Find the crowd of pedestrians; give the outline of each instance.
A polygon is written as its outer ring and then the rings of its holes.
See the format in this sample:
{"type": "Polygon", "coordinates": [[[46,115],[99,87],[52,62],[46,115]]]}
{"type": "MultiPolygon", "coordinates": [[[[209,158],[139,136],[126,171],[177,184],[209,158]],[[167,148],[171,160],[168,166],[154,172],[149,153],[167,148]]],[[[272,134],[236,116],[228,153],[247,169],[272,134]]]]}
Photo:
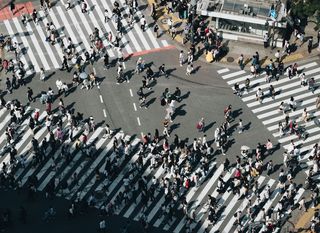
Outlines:
{"type": "MultiPolygon", "coordinates": [[[[92,159],[95,145],[88,142],[88,137],[96,128],[96,123],[93,117],[84,118],[82,114],[64,105],[62,94],[67,97],[73,85],[89,90],[100,83],[94,73],[85,74],[85,66],[92,65],[99,57],[103,59],[105,70],[112,67],[106,48],[113,48],[117,55],[115,69],[117,70],[116,83],[130,82],[131,77],[126,72],[125,58],[121,48],[121,37],[124,30],[121,20],[125,17],[132,27],[134,23],[134,17],[139,2],[127,0],[129,11],[125,13],[116,1],[111,12],[105,11],[105,23],[112,19],[116,25],[117,35],[108,32],[106,36],[96,27],[90,36],[91,48],[82,54],[77,54],[72,38],[68,37],[65,45],[52,21],[47,24],[47,41],[53,45],[57,43],[61,46],[64,55],[60,70],[73,71],[72,82],[68,83],[56,80],[56,88],[50,88],[36,97],[29,86],[26,94],[29,103],[39,100],[45,107],[44,117],[40,118],[40,110],[31,111],[17,99],[6,101],[6,97],[21,86],[27,84],[25,80],[26,67],[19,58],[21,50],[17,44],[12,42],[10,38],[6,40],[7,49],[15,53],[16,59],[2,62],[6,75],[12,74],[12,78],[6,78],[6,92],[1,93],[1,107],[10,111],[10,120],[5,132],[6,143],[0,155],[10,154],[10,162],[1,164],[0,187],[21,188],[21,180],[16,180],[14,175],[18,168],[30,166],[35,167],[39,166],[60,148],[59,157],[54,159],[63,159],[68,164],[71,160],[73,142],[77,151],[92,159]],[[17,130],[22,122],[27,119],[29,129],[34,136],[41,127],[45,127],[49,136],[40,140],[32,137],[30,153],[24,155],[18,155],[16,146],[18,137],[17,130]],[[105,38],[109,42],[106,47],[102,42],[105,38]],[[30,164],[26,158],[32,153],[30,164]]],[[[178,86],[172,93],[167,87],[160,97],[160,104],[166,112],[163,121],[163,130],[155,129],[153,133],[144,135],[138,147],[138,159],[132,163],[123,180],[124,190],[120,191],[113,201],[106,202],[101,206],[99,228],[103,232],[106,228],[104,217],[116,213],[118,209],[131,202],[136,202],[137,194],[141,195],[142,210],[140,220],[145,229],[149,228],[146,213],[146,209],[159,193],[164,193],[165,200],[161,207],[162,216],[169,222],[181,213],[186,219],[185,232],[193,232],[197,220],[192,203],[187,201],[186,194],[193,187],[198,187],[202,184],[213,169],[213,157],[220,154],[225,156],[231,144],[229,138],[234,132],[230,124],[235,124],[239,134],[246,134],[246,122],[238,119],[231,104],[221,110],[222,124],[214,130],[213,146],[208,142],[206,120],[201,115],[195,125],[194,130],[203,134],[191,142],[172,132],[170,126],[174,121],[177,114],[175,105],[184,99],[178,86]],[[143,173],[146,164],[153,174],[157,169],[163,169],[164,176],[151,178],[151,185],[143,173]]],[[[218,196],[209,196],[205,205],[208,211],[209,230],[219,219],[221,211],[220,200],[224,192],[232,191],[240,199],[247,199],[250,203],[253,196],[258,200],[244,212],[235,213],[237,232],[246,232],[256,217],[261,215],[263,232],[271,232],[282,224],[296,206],[295,199],[298,187],[295,181],[297,158],[300,154],[299,150],[292,141],[292,147],[283,154],[284,167],[279,173],[277,190],[283,195],[278,205],[267,210],[262,208],[275,190],[267,186],[263,196],[259,190],[258,177],[265,171],[268,177],[275,171],[273,161],[267,158],[276,150],[270,139],[263,143],[258,143],[253,152],[244,145],[234,165],[226,158],[224,162],[224,174],[231,173],[233,178],[224,181],[222,174],[218,181],[218,196]]],[[[191,13],[187,14],[188,22],[184,32],[185,42],[190,41],[190,48],[186,55],[182,50],[178,56],[179,65],[186,68],[186,77],[194,73],[193,62],[202,52],[195,46],[201,42],[205,54],[211,53],[214,61],[218,61],[223,52],[222,39],[219,34],[210,29],[202,18],[191,13]]],[[[282,55],[279,49],[266,67],[261,67],[259,53],[253,54],[250,70],[253,78],[266,71],[266,83],[273,79],[278,80],[284,75],[301,80],[301,85],[307,85],[313,94],[316,84],[313,78],[306,80],[305,74],[300,72],[296,63],[285,68],[282,59],[284,53],[290,54],[290,47],[286,41],[282,55]]],[[[113,138],[113,160],[108,158],[103,172],[96,171],[96,181],[106,180],[108,185],[116,178],[120,168],[128,159],[133,150],[128,140],[113,138]]],[[[137,60],[134,75],[143,75],[142,84],[137,92],[140,107],[149,108],[145,91],[153,89],[156,78],[170,78],[170,73],[163,63],[155,70],[141,58],[137,60]]],[[[290,119],[288,112],[296,110],[297,106],[293,96],[286,103],[282,102],[278,109],[286,116],[284,122],[279,122],[279,135],[296,134],[302,138],[306,137],[303,130],[294,119],[290,119]]],[[[312,189],[312,207],[318,204],[319,190],[311,177],[318,172],[320,154],[318,144],[314,144],[310,158],[313,162],[307,180],[307,187],[312,189]]],[[[79,213],[85,213],[87,207],[93,207],[99,200],[97,193],[92,193],[86,201],[75,199],[66,211],[71,219],[79,213]]],[[[186,1],[161,1],[160,5],[164,5],[171,13],[179,5],[179,14],[184,18],[186,1]]],[[[261,103],[266,98],[276,98],[277,89],[270,85],[268,94],[258,88],[255,99],[261,103]]],[[[60,184],[53,181],[46,190],[46,195],[50,197],[68,188],[68,184],[60,184]]],[[[237,82],[234,86],[235,94],[240,96],[245,92],[250,92],[252,88],[249,78],[243,88],[237,82]]],[[[27,183],[30,198],[33,198],[38,185],[36,177],[32,176],[27,183]]],[[[56,213],[54,207],[50,206],[43,216],[43,221],[51,221],[56,213]]],[[[149,26],[146,19],[143,15],[138,23],[143,31],[149,26]]],[[[89,13],[89,7],[85,0],[80,0],[82,13],[89,13]]],[[[104,137],[112,138],[114,131],[106,124],[104,137]]],[[[245,59],[242,54],[237,61],[241,70],[245,67],[245,59]]],[[[169,18],[169,31],[174,38],[176,28],[169,18]]],[[[305,123],[311,118],[306,108],[301,117],[305,123]]],[[[39,22],[38,11],[34,10],[31,17],[35,24],[39,22]]],[[[8,221],[10,214],[7,210],[1,217],[3,223],[8,221]]],[[[42,68],[40,74],[40,81],[47,81],[47,75],[42,68]]],[[[67,0],[66,10],[72,9],[76,3],[67,0]]],[[[299,203],[299,208],[305,211],[306,207],[304,197],[299,203]]],[[[50,1],[42,1],[42,7],[50,10],[50,1]]],[[[21,206],[21,217],[25,222],[26,210],[21,206]]],[[[315,102],[317,110],[320,106],[320,95],[315,102]]],[[[156,22],[156,5],[151,15],[156,22]]],[[[22,18],[24,24],[28,23],[28,18],[25,14],[22,18]]],[[[77,181],[77,174],[73,173],[73,182],[77,181]]],[[[313,220],[315,224],[320,221],[316,215],[313,220]]],[[[158,35],[158,27],[155,23],[154,32],[158,35]]]]}

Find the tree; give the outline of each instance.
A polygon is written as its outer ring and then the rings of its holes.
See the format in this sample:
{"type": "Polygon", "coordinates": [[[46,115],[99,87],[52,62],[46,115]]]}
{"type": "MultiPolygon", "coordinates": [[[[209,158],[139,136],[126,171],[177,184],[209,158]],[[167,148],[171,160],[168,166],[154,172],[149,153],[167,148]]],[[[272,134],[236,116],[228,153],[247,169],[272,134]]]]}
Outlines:
{"type": "Polygon", "coordinates": [[[312,17],[315,19],[317,24],[320,25],[320,1],[318,0],[293,0],[291,5],[291,9],[294,16],[299,18],[302,19],[312,17]]]}

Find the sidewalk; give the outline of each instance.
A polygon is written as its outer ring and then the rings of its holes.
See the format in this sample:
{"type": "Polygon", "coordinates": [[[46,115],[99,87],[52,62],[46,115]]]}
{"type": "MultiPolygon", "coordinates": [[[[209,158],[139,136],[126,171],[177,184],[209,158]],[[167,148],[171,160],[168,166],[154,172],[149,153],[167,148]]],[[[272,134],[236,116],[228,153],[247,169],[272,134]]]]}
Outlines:
{"type": "MultiPolygon", "coordinates": [[[[229,52],[223,57],[215,64],[226,66],[234,66],[238,67],[237,61],[239,56],[243,54],[248,63],[257,50],[260,55],[262,61],[261,65],[264,66],[268,63],[270,59],[275,59],[274,55],[278,49],[282,52],[282,48],[277,48],[271,49],[270,47],[264,48],[263,44],[260,45],[248,43],[241,41],[234,41],[224,40],[223,44],[227,45],[229,52]]],[[[161,9],[156,12],[160,15],[158,19],[158,23],[161,29],[164,33],[168,32],[169,26],[165,23],[170,16],[172,18],[173,24],[177,26],[177,33],[182,32],[186,24],[186,20],[182,20],[177,17],[177,13],[173,13],[167,14],[166,9],[161,9]]],[[[308,53],[307,48],[307,42],[304,42],[302,46],[299,48],[300,42],[297,41],[297,51],[286,57],[282,60],[286,64],[293,63],[300,60],[317,56],[320,56],[320,51],[316,47],[312,50],[311,54],[308,53]]],[[[317,36],[317,32],[313,29],[313,25],[309,24],[305,31],[306,31],[306,40],[308,36],[313,36],[314,47],[316,44],[317,36]]],[[[185,49],[189,45],[183,46],[183,38],[181,34],[177,34],[174,39],[176,45],[182,49],[185,49]]],[[[150,7],[156,0],[147,0],[150,7]]],[[[204,54],[201,58],[201,60],[206,62],[204,54]]],[[[292,39],[289,43],[294,43],[296,39],[292,39]]],[[[245,69],[250,69],[247,65],[245,69]]]]}

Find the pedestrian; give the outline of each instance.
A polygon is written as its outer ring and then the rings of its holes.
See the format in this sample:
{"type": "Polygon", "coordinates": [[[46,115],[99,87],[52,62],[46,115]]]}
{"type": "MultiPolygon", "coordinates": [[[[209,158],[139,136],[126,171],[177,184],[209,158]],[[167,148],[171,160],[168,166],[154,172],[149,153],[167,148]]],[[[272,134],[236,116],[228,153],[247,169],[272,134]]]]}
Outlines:
{"type": "Polygon", "coordinates": [[[164,129],[163,130],[163,135],[166,137],[170,137],[169,131],[168,127],[169,129],[169,122],[170,124],[169,119],[165,119],[163,122],[164,129]]]}
{"type": "Polygon", "coordinates": [[[264,48],[267,48],[269,45],[269,37],[268,33],[265,33],[265,35],[263,37],[264,48]]]}
{"type": "Polygon", "coordinates": [[[263,90],[262,92],[261,88],[258,88],[257,92],[256,93],[256,100],[260,102],[261,103],[262,103],[264,95],[263,90]]]}
{"type": "Polygon", "coordinates": [[[12,92],[12,86],[11,82],[9,78],[7,78],[6,81],[6,88],[7,92],[11,94],[12,92]]]}
{"type": "Polygon", "coordinates": [[[103,218],[99,223],[99,232],[104,233],[106,232],[106,222],[103,218]]]}
{"type": "Polygon", "coordinates": [[[276,50],[278,51],[275,53],[276,62],[279,63],[281,59],[280,58],[281,54],[280,56],[280,50],[276,50]]]}
{"type": "Polygon", "coordinates": [[[193,71],[193,64],[192,63],[188,63],[186,70],[186,75],[189,76],[190,76],[193,71]]]}
{"type": "Polygon", "coordinates": [[[310,37],[308,40],[308,47],[307,45],[308,49],[308,53],[310,54],[312,50],[313,46],[313,37],[310,37]]]}
{"type": "Polygon", "coordinates": [[[182,67],[185,59],[184,57],[184,53],[182,49],[179,54],[179,61],[180,67],[182,67]]]}
{"type": "Polygon", "coordinates": [[[110,15],[108,10],[106,9],[105,8],[104,15],[104,22],[107,23],[110,19],[110,15]]]}
{"type": "Polygon", "coordinates": [[[305,197],[302,197],[300,201],[299,202],[299,210],[303,210],[304,212],[308,211],[306,209],[305,201],[305,197]]]}
{"type": "Polygon", "coordinates": [[[205,130],[204,131],[205,123],[204,118],[202,117],[197,124],[196,127],[197,128],[199,132],[204,132],[205,130]]]}
{"type": "Polygon", "coordinates": [[[239,119],[238,128],[239,131],[238,132],[240,135],[243,131],[243,124],[242,119],[239,119]]]}
{"type": "Polygon", "coordinates": [[[270,176],[272,174],[273,170],[273,162],[274,161],[270,160],[267,165],[267,176],[270,176]]]}
{"type": "Polygon", "coordinates": [[[71,1],[73,0],[67,0],[66,9],[67,10],[71,9],[72,8],[72,4],[71,1]]]}
{"type": "Polygon", "coordinates": [[[269,89],[269,96],[273,98],[271,99],[275,99],[275,92],[276,94],[275,89],[272,84],[271,86],[270,84],[269,89]]]}
{"type": "Polygon", "coordinates": [[[159,38],[159,26],[156,24],[155,23],[153,30],[156,37],[157,38],[159,38]]]}
{"type": "Polygon", "coordinates": [[[244,57],[242,53],[238,59],[238,64],[241,70],[245,69],[244,68],[244,57]]]}
{"type": "Polygon", "coordinates": [[[45,73],[44,68],[40,68],[40,74],[39,72],[40,79],[41,81],[45,81],[46,77],[45,73]]]}
{"type": "Polygon", "coordinates": [[[267,141],[265,145],[266,150],[268,155],[270,155],[272,153],[273,145],[270,139],[267,139],[267,141]]]}
{"type": "Polygon", "coordinates": [[[230,164],[230,160],[229,162],[228,158],[226,158],[223,164],[224,171],[225,171],[229,172],[230,168],[229,169],[230,164]]]}
{"type": "Polygon", "coordinates": [[[140,27],[143,32],[145,31],[146,27],[146,20],[144,15],[143,14],[140,20],[140,27]]]}
{"type": "Polygon", "coordinates": [[[168,78],[168,75],[165,69],[165,64],[162,64],[159,68],[158,76],[165,75],[166,78],[168,78]]]}
{"type": "Polygon", "coordinates": [[[27,97],[29,102],[34,102],[35,101],[33,97],[33,91],[29,86],[27,89],[27,97]]]}
{"type": "Polygon", "coordinates": [[[68,72],[69,69],[67,57],[64,55],[62,61],[63,59],[62,64],[62,66],[60,70],[65,70],[65,68],[68,72]]]}
{"type": "Polygon", "coordinates": [[[315,103],[317,109],[320,110],[320,95],[318,95],[316,100],[315,103]]]}
{"type": "Polygon", "coordinates": [[[81,0],[81,12],[84,13],[89,13],[87,10],[87,2],[86,4],[85,0],[81,0]]]}
{"type": "Polygon", "coordinates": [[[309,115],[307,111],[307,107],[306,109],[305,107],[302,113],[301,120],[305,122],[305,123],[308,122],[309,118],[309,115]]]}

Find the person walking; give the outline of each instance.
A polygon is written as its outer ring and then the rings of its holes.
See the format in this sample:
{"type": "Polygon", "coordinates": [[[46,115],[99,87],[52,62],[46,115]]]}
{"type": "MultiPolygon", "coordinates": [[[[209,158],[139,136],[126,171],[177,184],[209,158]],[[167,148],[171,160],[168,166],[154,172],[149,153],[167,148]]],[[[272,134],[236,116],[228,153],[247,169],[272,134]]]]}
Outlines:
{"type": "Polygon", "coordinates": [[[197,128],[199,132],[204,132],[205,122],[203,117],[202,117],[197,124],[196,127],[197,128]]]}
{"type": "Polygon", "coordinates": [[[190,76],[193,71],[193,64],[192,63],[188,63],[186,70],[186,75],[189,76],[190,76]]]}
{"type": "Polygon", "coordinates": [[[163,122],[164,129],[163,130],[163,135],[166,137],[170,137],[169,130],[169,128],[168,130],[170,122],[169,119],[165,119],[163,122]]]}
{"type": "Polygon", "coordinates": [[[315,103],[317,109],[320,110],[320,95],[318,95],[315,103]]]}
{"type": "Polygon", "coordinates": [[[308,47],[307,45],[308,49],[308,53],[310,54],[312,50],[313,44],[313,37],[310,37],[308,40],[308,47]]]}
{"type": "Polygon", "coordinates": [[[40,71],[40,75],[39,73],[40,79],[41,81],[45,81],[46,77],[44,68],[41,68],[40,71]]]}
{"type": "Polygon", "coordinates": [[[146,20],[144,15],[143,14],[140,20],[140,27],[143,32],[145,31],[146,27],[146,20]]]}
{"type": "Polygon", "coordinates": [[[159,26],[156,24],[155,23],[153,30],[156,37],[157,38],[159,38],[159,26]]]}
{"type": "Polygon", "coordinates": [[[179,61],[180,67],[182,67],[185,59],[184,56],[184,52],[181,50],[179,54],[179,61]]]}
{"type": "Polygon", "coordinates": [[[244,68],[244,57],[242,53],[238,59],[238,64],[241,70],[245,69],[244,68]]]}
{"type": "Polygon", "coordinates": [[[29,86],[27,89],[27,97],[29,102],[34,102],[35,101],[33,97],[33,91],[29,86]]]}

